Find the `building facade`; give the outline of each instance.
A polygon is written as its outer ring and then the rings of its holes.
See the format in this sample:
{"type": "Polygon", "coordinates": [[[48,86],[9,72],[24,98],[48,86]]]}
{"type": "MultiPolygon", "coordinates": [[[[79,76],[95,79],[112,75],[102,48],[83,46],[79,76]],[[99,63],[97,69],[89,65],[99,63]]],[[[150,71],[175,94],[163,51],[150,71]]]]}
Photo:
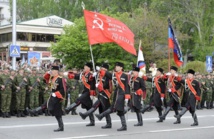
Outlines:
{"type": "MultiPolygon", "coordinates": [[[[32,51],[36,52],[41,53],[41,59],[44,58],[51,57],[51,55],[48,49],[51,45],[52,42],[56,42],[56,35],[61,35],[63,32],[63,27],[67,25],[73,25],[73,22],[71,22],[67,20],[54,15],[42,18],[17,23],[16,28],[17,35],[16,44],[20,46],[21,54],[21,56],[16,60],[20,60],[23,57],[27,58],[28,51],[32,51]]],[[[11,25],[6,25],[0,26],[0,60],[4,60],[9,61],[12,59],[9,56],[9,48],[12,43],[12,25],[10,24],[11,25]]]]}
{"type": "Polygon", "coordinates": [[[3,25],[5,25],[10,24],[11,16],[10,11],[9,0],[0,0],[0,26],[3,25]]]}

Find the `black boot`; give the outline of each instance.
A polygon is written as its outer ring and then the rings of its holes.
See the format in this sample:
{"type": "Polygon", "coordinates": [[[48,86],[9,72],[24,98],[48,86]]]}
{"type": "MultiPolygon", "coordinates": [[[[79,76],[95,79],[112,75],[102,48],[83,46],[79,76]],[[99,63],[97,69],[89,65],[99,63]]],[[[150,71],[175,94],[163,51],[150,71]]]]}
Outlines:
{"type": "Polygon", "coordinates": [[[67,114],[76,107],[79,105],[75,103],[72,103],[69,107],[65,108],[65,111],[67,114]]]}
{"type": "Polygon", "coordinates": [[[167,106],[167,108],[165,110],[164,114],[161,116],[159,116],[160,119],[165,120],[166,115],[168,114],[171,108],[172,107],[167,106]]]}
{"type": "Polygon", "coordinates": [[[21,111],[21,117],[26,117],[26,114],[25,116],[24,111],[21,111]]]}
{"type": "Polygon", "coordinates": [[[62,117],[56,117],[59,127],[58,129],[54,130],[54,132],[64,131],[64,125],[63,124],[62,117]]]}
{"type": "Polygon", "coordinates": [[[143,114],[152,107],[149,105],[147,105],[147,106],[139,111],[143,114]]]}
{"type": "MultiPolygon", "coordinates": [[[[159,117],[162,116],[162,111],[161,110],[159,111],[158,112],[159,117]]],[[[163,122],[163,119],[159,118],[159,120],[155,122],[158,122],[156,123],[163,122]]]]}
{"type": "Polygon", "coordinates": [[[95,114],[95,115],[98,119],[99,120],[101,121],[104,116],[105,118],[105,116],[110,114],[112,112],[111,109],[107,109],[107,110],[103,112],[100,114],[95,114]]]}
{"type": "Polygon", "coordinates": [[[10,118],[10,116],[11,118],[10,113],[6,112],[6,118],[10,118]]]}
{"type": "Polygon", "coordinates": [[[122,116],[120,116],[122,127],[116,130],[119,131],[126,131],[127,129],[126,120],[124,115],[122,116]]]}
{"type": "Polygon", "coordinates": [[[85,126],[95,126],[95,123],[94,116],[95,115],[91,114],[89,115],[90,123],[85,126]]]}
{"type": "Polygon", "coordinates": [[[190,125],[192,126],[198,126],[198,121],[197,116],[194,112],[192,115],[194,122],[194,123],[190,125]]]}
{"type": "Polygon", "coordinates": [[[17,110],[17,117],[21,117],[21,111],[17,110]]]}
{"type": "Polygon", "coordinates": [[[76,111],[76,109],[73,109],[71,113],[71,115],[78,115],[76,111]]]}
{"type": "Polygon", "coordinates": [[[30,116],[38,116],[40,111],[42,111],[42,107],[41,106],[39,107],[35,108],[37,109],[30,110],[32,109],[27,110],[30,114],[30,116]]]}
{"type": "Polygon", "coordinates": [[[206,102],[206,106],[208,110],[210,105],[209,103],[210,102],[206,102]]]}
{"type": "Polygon", "coordinates": [[[140,112],[136,112],[137,117],[138,121],[138,123],[133,126],[142,126],[143,124],[142,116],[140,112]]]}
{"type": "Polygon", "coordinates": [[[172,124],[180,124],[181,122],[180,118],[176,118],[178,119],[172,124]]]}
{"type": "Polygon", "coordinates": [[[111,119],[110,115],[106,115],[105,118],[106,116],[106,122],[107,124],[106,125],[101,127],[103,129],[111,128],[112,126],[111,119]]]}
{"type": "Polygon", "coordinates": [[[176,118],[180,118],[186,113],[188,109],[186,107],[182,107],[182,111],[178,114],[174,116],[176,118]]]}
{"type": "Polygon", "coordinates": [[[47,113],[49,113],[47,108],[45,111],[45,116],[49,116],[49,114],[47,113]]]}
{"type": "Polygon", "coordinates": [[[6,118],[6,113],[4,111],[2,114],[3,119],[4,118],[6,118]]]}
{"type": "Polygon", "coordinates": [[[92,108],[87,111],[88,112],[83,113],[79,112],[79,114],[83,120],[87,118],[86,117],[93,113],[96,109],[92,107],[92,108]]]}

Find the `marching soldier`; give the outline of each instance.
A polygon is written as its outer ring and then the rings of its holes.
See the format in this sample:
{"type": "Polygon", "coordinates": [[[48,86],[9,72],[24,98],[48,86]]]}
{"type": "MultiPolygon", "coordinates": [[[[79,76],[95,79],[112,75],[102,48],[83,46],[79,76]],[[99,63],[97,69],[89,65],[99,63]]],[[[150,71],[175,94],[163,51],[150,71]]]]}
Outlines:
{"type": "MultiPolygon", "coordinates": [[[[181,77],[178,77],[177,72],[177,67],[173,66],[171,66],[170,69],[170,73],[167,73],[165,77],[166,80],[167,78],[167,87],[169,94],[169,98],[170,100],[168,101],[167,108],[165,110],[164,114],[161,116],[160,117],[161,120],[165,120],[165,118],[169,112],[171,108],[172,107],[175,113],[175,115],[178,115],[178,107],[180,103],[180,97],[181,95],[179,90],[181,87],[181,82],[180,84],[181,77]]],[[[175,124],[180,124],[180,118],[178,117],[176,122],[173,123],[175,124]]]]}
{"type": "Polygon", "coordinates": [[[5,72],[3,76],[2,74],[2,78],[0,79],[1,93],[1,104],[2,108],[1,109],[2,113],[2,117],[5,118],[10,118],[10,113],[9,115],[11,103],[12,90],[13,86],[13,77],[9,75],[9,71],[10,70],[6,69],[3,71],[5,72]]]}
{"type": "Polygon", "coordinates": [[[196,107],[197,101],[200,101],[200,89],[199,85],[200,86],[198,81],[194,79],[194,77],[195,71],[191,69],[190,68],[187,72],[188,76],[187,74],[187,79],[185,80],[180,81],[184,84],[185,84],[185,92],[183,93],[186,93],[185,97],[188,97],[183,99],[187,100],[185,104],[185,107],[183,107],[181,112],[177,115],[174,116],[179,119],[185,114],[188,109],[189,111],[192,115],[194,122],[191,126],[197,126],[198,124],[197,116],[195,112],[196,111],[196,107]]]}
{"type": "Polygon", "coordinates": [[[24,77],[24,71],[25,70],[21,69],[20,68],[19,73],[14,79],[14,83],[16,88],[16,95],[17,107],[16,105],[17,111],[17,117],[24,117],[27,116],[23,113],[25,109],[25,105],[26,93],[26,89],[27,83],[28,81],[26,77],[24,77]]]}
{"type": "MultiPolygon", "coordinates": [[[[87,111],[92,108],[92,100],[95,95],[96,95],[95,90],[95,77],[94,79],[92,72],[91,74],[92,67],[92,63],[86,63],[84,66],[84,71],[82,73],[78,74],[72,73],[74,72],[69,72],[68,74],[68,78],[71,79],[82,80],[82,82],[84,85],[84,90],[82,92],[81,96],[77,98],[75,102],[70,105],[70,106],[65,109],[66,113],[68,113],[81,104],[82,104],[82,108],[86,109],[87,111]]],[[[90,123],[85,126],[94,126],[95,124],[95,122],[93,114],[91,114],[89,115],[90,123]]]]}
{"type": "MultiPolygon", "coordinates": [[[[96,85],[97,88],[99,93],[98,94],[98,99],[93,105],[91,109],[84,113],[81,113],[80,111],[79,115],[84,119],[88,116],[91,115],[99,106],[99,112],[101,113],[108,109],[110,106],[110,98],[112,91],[112,74],[108,72],[109,66],[107,63],[103,63],[100,70],[98,74],[98,83],[96,85]]],[[[107,124],[104,126],[102,126],[103,129],[110,128],[112,127],[111,120],[111,119],[110,115],[105,115],[107,124]]]]}
{"type": "Polygon", "coordinates": [[[64,95],[65,96],[63,101],[62,102],[63,115],[65,115],[65,111],[64,110],[67,105],[67,95],[68,97],[67,92],[67,79],[63,77],[64,75],[63,74],[64,72],[61,68],[59,71],[59,75],[62,79],[63,85],[66,85],[64,86],[65,90],[64,95]]]}
{"type": "Polygon", "coordinates": [[[131,92],[131,99],[130,101],[131,105],[135,112],[137,116],[138,123],[133,126],[143,126],[143,121],[141,111],[140,113],[141,107],[141,100],[143,92],[147,91],[146,90],[145,84],[143,79],[139,77],[138,78],[140,69],[137,67],[135,67],[132,72],[132,77],[130,82],[131,92]]]}
{"type": "MultiPolygon", "coordinates": [[[[53,131],[55,132],[64,131],[64,126],[62,118],[63,111],[62,110],[62,101],[64,98],[65,90],[64,86],[66,85],[63,82],[62,78],[59,75],[59,67],[57,66],[52,66],[51,69],[51,75],[48,73],[47,72],[44,76],[44,80],[45,78],[46,82],[48,82],[50,87],[51,95],[49,98],[47,105],[48,110],[49,110],[53,117],[54,115],[58,123],[59,128],[53,131]]],[[[41,108],[42,110],[42,107],[41,108]]]]}
{"type": "MultiPolygon", "coordinates": [[[[163,70],[162,68],[158,68],[155,76],[156,77],[148,78],[144,76],[144,80],[152,82],[153,91],[151,97],[150,104],[148,106],[141,110],[142,114],[143,113],[149,109],[150,107],[154,105],[155,106],[158,113],[159,117],[162,116],[162,107],[164,107],[165,101],[165,95],[166,87],[165,82],[163,78],[163,70]]],[[[157,122],[163,122],[163,119],[160,118],[157,122]]]]}
{"type": "Polygon", "coordinates": [[[120,117],[122,126],[121,128],[117,129],[117,131],[123,131],[127,130],[126,120],[124,115],[125,111],[124,106],[128,107],[126,106],[128,105],[128,101],[130,98],[130,89],[128,83],[128,77],[124,72],[123,74],[124,64],[120,62],[117,62],[115,66],[115,73],[113,74],[113,78],[112,78],[114,83],[116,83],[115,89],[114,91],[113,102],[110,108],[100,114],[95,114],[96,117],[100,120],[104,117],[108,115],[113,112],[117,112],[117,115],[120,117]]]}

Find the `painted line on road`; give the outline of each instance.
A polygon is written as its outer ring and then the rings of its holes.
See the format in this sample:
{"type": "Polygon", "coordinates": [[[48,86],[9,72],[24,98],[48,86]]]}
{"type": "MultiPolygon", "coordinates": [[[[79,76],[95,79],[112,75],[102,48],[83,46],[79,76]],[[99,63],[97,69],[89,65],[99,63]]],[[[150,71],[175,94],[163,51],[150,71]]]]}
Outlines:
{"type": "MultiPolygon", "coordinates": [[[[56,123],[52,123],[48,124],[36,124],[22,125],[18,125],[4,126],[0,126],[0,129],[4,129],[17,128],[35,127],[50,126],[54,126],[58,124],[56,123]]],[[[89,122],[68,122],[70,123],[66,122],[68,123],[64,123],[64,125],[77,125],[82,124],[86,124],[89,122]]],[[[213,117],[214,115],[200,115],[202,116],[198,116],[198,118],[202,118],[213,117]]],[[[147,118],[143,119],[143,121],[151,121],[159,119],[157,118],[147,118]]],[[[166,117],[166,120],[173,120],[176,118],[174,117],[166,117]]],[[[136,119],[130,119],[126,118],[128,119],[127,122],[132,122],[138,120],[136,119]]],[[[182,119],[187,119],[192,118],[191,116],[183,116],[182,119]]],[[[96,121],[96,124],[102,123],[106,123],[106,121],[102,120],[104,121],[96,121]]],[[[121,122],[120,120],[112,120],[112,123],[121,122]]]]}
{"type": "Polygon", "coordinates": [[[203,127],[199,127],[189,128],[185,128],[173,129],[159,130],[150,131],[148,132],[154,133],[167,132],[180,131],[192,130],[205,129],[209,129],[214,128],[214,126],[207,126],[203,127]]]}
{"type": "Polygon", "coordinates": [[[104,135],[106,134],[102,135],[96,135],[82,136],[71,137],[59,138],[53,138],[56,139],[81,139],[88,138],[92,138],[105,137],[110,135],[104,135]]]}

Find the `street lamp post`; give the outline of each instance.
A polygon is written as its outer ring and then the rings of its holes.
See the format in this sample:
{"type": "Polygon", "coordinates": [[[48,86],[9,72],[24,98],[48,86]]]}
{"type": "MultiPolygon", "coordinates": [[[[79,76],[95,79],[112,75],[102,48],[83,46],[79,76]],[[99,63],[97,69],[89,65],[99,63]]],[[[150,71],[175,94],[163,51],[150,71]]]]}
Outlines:
{"type": "MultiPolygon", "coordinates": [[[[12,7],[12,45],[16,45],[16,0],[13,0],[12,7]]],[[[15,71],[16,67],[16,57],[12,57],[12,67],[15,71]]]]}

